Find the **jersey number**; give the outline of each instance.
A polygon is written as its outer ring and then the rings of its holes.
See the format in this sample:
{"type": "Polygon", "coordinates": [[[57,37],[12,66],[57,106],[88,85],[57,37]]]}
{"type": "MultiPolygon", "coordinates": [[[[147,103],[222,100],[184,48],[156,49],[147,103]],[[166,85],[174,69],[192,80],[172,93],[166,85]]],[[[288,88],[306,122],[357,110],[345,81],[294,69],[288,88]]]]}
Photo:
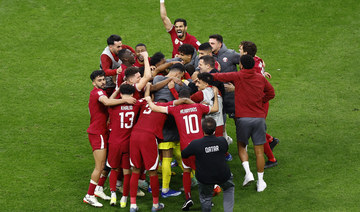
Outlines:
{"type": "Polygon", "coordinates": [[[147,103],[143,112],[143,114],[150,114],[152,111],[147,103]]]}
{"type": "Polygon", "coordinates": [[[127,129],[132,128],[133,124],[134,114],[135,116],[134,112],[125,112],[127,113],[122,112],[120,114],[119,112],[120,120],[120,128],[125,128],[127,129]],[[128,118],[128,119],[130,123],[124,123],[124,118],[128,118]]]}
{"type": "Polygon", "coordinates": [[[193,133],[194,134],[199,132],[198,120],[198,116],[194,114],[190,114],[192,115],[187,115],[182,118],[186,121],[185,122],[186,130],[187,134],[193,133]],[[194,126],[193,124],[194,122],[194,126]]]}

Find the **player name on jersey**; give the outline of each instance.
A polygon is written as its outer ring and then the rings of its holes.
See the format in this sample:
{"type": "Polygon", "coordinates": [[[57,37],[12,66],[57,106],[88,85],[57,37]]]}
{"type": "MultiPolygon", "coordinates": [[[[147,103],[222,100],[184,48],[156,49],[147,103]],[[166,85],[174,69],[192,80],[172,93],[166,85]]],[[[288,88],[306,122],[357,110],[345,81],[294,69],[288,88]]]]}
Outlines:
{"type": "Polygon", "coordinates": [[[191,107],[193,108],[184,109],[180,110],[181,115],[182,114],[194,112],[197,112],[197,108],[195,107],[191,107]]]}
{"type": "Polygon", "coordinates": [[[133,110],[133,106],[131,105],[127,106],[121,106],[121,110],[133,110]]]}

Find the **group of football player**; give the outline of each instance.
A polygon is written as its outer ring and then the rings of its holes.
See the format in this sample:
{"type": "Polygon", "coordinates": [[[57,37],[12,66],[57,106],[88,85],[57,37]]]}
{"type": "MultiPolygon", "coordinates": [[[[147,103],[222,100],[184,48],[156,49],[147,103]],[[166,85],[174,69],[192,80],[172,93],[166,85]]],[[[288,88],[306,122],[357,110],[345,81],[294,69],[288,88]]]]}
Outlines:
{"type": "MultiPolygon", "coordinates": [[[[208,42],[201,43],[193,36],[187,33],[187,22],[183,19],[176,19],[173,24],[167,16],[164,0],[160,0],[160,14],[165,28],[171,37],[173,47],[172,58],[166,59],[163,53],[157,52],[149,57],[145,43],[139,43],[134,49],[122,43],[122,38],[118,35],[111,35],[107,40],[107,45],[100,57],[100,70],[93,71],[90,76],[94,88],[91,92],[89,101],[90,125],[87,131],[95,162],[95,167],[92,173],[88,191],[83,201],[95,207],[103,207],[102,203],[98,202],[97,197],[110,201],[110,205],[117,206],[117,191],[123,194],[118,204],[125,209],[130,193],[130,211],[137,211],[136,197],[145,195],[144,191],[151,192],[153,199],[152,212],[164,209],[164,204],[159,202],[160,193],[163,198],[181,195],[181,191],[170,189],[170,183],[172,174],[171,167],[178,165],[183,171],[183,187],[178,190],[184,190],[185,202],[181,209],[187,212],[194,203],[191,197],[191,189],[197,182],[194,172],[195,168],[195,157],[181,157],[181,153],[193,140],[202,138],[204,134],[200,120],[210,117],[216,121],[215,137],[224,137],[229,145],[233,140],[226,132],[226,118],[232,118],[235,122],[238,153],[245,171],[243,186],[247,186],[255,180],[249,166],[247,151],[248,139],[252,138],[256,155],[258,176],[257,191],[262,192],[267,186],[263,178],[264,169],[278,165],[272,151],[280,141],[266,133],[265,119],[267,115],[269,105],[268,101],[275,96],[274,89],[266,78],[271,78],[270,74],[264,70],[265,64],[256,54],[257,50],[255,43],[248,41],[242,41],[239,46],[239,53],[226,47],[220,34],[210,35],[208,42]],[[104,191],[104,183],[108,177],[111,195],[106,195],[104,191]],[[160,187],[158,175],[161,171],[162,184],[160,187]],[[264,152],[268,159],[265,164],[264,152]],[[150,184],[146,179],[147,174],[150,184]],[[239,65],[240,71],[236,70],[239,65]]],[[[232,161],[232,155],[227,151],[223,160],[232,161]]],[[[214,195],[221,191],[218,185],[214,185],[214,195]]]]}

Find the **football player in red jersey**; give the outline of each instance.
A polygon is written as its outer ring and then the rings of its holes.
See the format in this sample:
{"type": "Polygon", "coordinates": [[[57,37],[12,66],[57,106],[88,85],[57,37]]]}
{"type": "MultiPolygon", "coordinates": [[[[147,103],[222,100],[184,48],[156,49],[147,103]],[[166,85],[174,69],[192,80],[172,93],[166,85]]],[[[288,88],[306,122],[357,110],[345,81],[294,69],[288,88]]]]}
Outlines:
{"type": "MultiPolygon", "coordinates": [[[[214,97],[214,103],[213,107],[195,103],[193,104],[184,104],[176,106],[167,106],[167,107],[155,105],[149,98],[146,98],[150,107],[152,111],[159,112],[169,114],[174,116],[178,129],[180,137],[180,144],[181,150],[185,149],[192,140],[201,138],[203,136],[203,132],[201,126],[201,120],[203,115],[210,113],[217,112],[219,107],[218,104],[218,99],[214,97]]],[[[183,165],[184,169],[183,178],[183,183],[186,201],[182,207],[182,210],[187,211],[194,204],[191,198],[191,180],[190,173],[192,169],[195,169],[195,165],[194,156],[189,158],[183,159],[183,165]]],[[[190,91],[187,89],[182,89],[179,93],[179,98],[190,98],[190,91]]],[[[217,88],[213,86],[214,92],[216,97],[218,93],[217,88]]]]}
{"type": "Polygon", "coordinates": [[[189,44],[193,46],[197,51],[201,43],[193,36],[188,33],[187,32],[187,23],[185,19],[183,19],[179,18],[174,21],[174,24],[172,24],[167,14],[165,6],[165,2],[164,0],[160,0],[160,14],[165,28],[169,34],[170,34],[173,46],[173,50],[172,55],[173,59],[178,53],[178,48],[183,44],[189,44]]]}
{"type": "MultiPolygon", "coordinates": [[[[266,72],[264,68],[265,68],[265,64],[263,60],[260,57],[256,56],[257,50],[256,44],[250,41],[242,41],[239,46],[239,51],[241,55],[245,55],[247,54],[251,55],[254,59],[255,63],[254,68],[256,72],[261,74],[265,77],[271,79],[271,77],[270,73],[266,72]]],[[[273,154],[273,148],[279,143],[279,139],[276,138],[271,136],[270,134],[266,133],[266,139],[267,143],[264,144],[264,152],[268,159],[268,160],[265,164],[265,168],[270,168],[275,166],[278,164],[276,159],[273,154]]],[[[266,111],[266,117],[267,117],[269,106],[269,102],[264,103],[264,107],[266,111]]]]}
{"type": "MultiPolygon", "coordinates": [[[[83,199],[84,202],[89,204],[95,207],[102,207],[102,204],[98,202],[94,194],[95,189],[98,183],[101,173],[104,168],[106,157],[107,140],[108,136],[107,121],[108,117],[107,106],[112,106],[124,103],[134,104],[137,101],[133,98],[125,99],[109,99],[106,94],[104,90],[106,82],[105,79],[105,72],[101,70],[93,71],[90,78],[94,87],[90,94],[89,104],[90,120],[90,125],[88,129],[87,129],[89,140],[93,150],[93,154],[95,162],[95,167],[92,173],[89,187],[88,191],[86,195],[83,199]]],[[[106,194],[105,196],[99,196],[107,199],[106,194]]],[[[101,194],[104,195],[104,194],[101,190],[101,194]]]]}

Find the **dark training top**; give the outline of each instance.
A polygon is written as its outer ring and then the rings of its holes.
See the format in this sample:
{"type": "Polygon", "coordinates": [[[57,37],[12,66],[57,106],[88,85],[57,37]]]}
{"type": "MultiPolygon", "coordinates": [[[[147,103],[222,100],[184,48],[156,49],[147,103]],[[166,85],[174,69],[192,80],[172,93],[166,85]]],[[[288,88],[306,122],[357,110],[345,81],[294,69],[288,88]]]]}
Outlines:
{"type": "Polygon", "coordinates": [[[204,184],[218,184],[225,183],[230,178],[231,174],[229,167],[225,159],[225,155],[228,150],[228,145],[226,139],[223,137],[216,137],[213,135],[209,136],[204,136],[203,138],[194,140],[182,151],[182,157],[187,158],[194,155],[196,159],[195,161],[196,165],[196,177],[198,181],[204,184]]]}

